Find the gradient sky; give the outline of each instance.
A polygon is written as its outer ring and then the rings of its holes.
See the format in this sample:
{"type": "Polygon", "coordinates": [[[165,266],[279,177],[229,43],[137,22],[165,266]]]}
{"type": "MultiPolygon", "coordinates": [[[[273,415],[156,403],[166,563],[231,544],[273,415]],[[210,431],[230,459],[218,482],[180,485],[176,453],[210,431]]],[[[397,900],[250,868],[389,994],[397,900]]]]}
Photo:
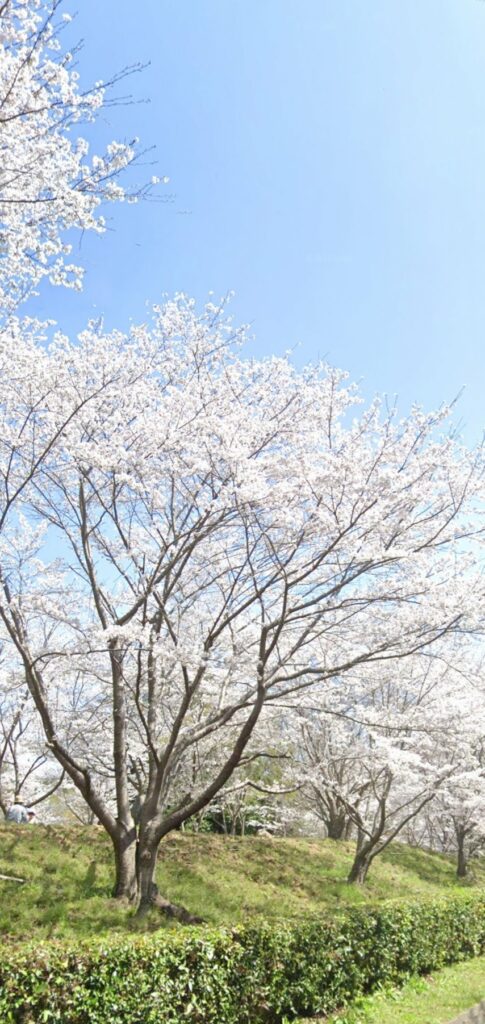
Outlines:
{"type": "Polygon", "coordinates": [[[88,273],[83,296],[44,290],[35,310],[53,316],[70,331],[81,328],[88,316],[105,314],[107,325],[126,326],[130,317],[144,320],[147,304],[180,289],[202,301],[212,289],[217,296],[235,289],[233,311],[238,321],[250,322],[256,338],[251,352],[281,352],[298,344],[298,362],[324,357],[361,381],[365,393],[398,394],[403,412],[413,400],[432,408],[467,387],[458,407],[468,441],[478,440],[485,423],[485,8],[480,0],[222,0],[79,0],[79,14],[69,29],[70,39],[85,38],[80,64],[83,84],[104,77],[135,61],[152,62],[127,85],[136,97],[150,102],[109,111],[97,131],[103,138],[139,136],[145,146],[155,145],[157,166],[140,170],[140,178],[167,173],[174,202],[110,208],[110,232],[101,239],[84,236],[80,253],[88,273]]]}

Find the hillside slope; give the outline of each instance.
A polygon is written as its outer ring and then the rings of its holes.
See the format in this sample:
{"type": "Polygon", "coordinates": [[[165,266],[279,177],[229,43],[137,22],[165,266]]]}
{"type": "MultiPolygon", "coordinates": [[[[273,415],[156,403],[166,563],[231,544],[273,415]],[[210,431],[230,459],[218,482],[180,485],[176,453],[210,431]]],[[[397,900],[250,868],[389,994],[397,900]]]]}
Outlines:
{"type": "MultiPolygon", "coordinates": [[[[233,924],[256,916],[298,918],[307,914],[320,914],[350,905],[400,898],[419,897],[448,893],[464,888],[454,878],[454,866],[449,858],[396,844],[374,862],[365,888],[349,887],[344,880],[352,858],[353,844],[311,839],[241,838],[174,833],[162,843],[156,879],[161,891],[175,902],[182,903],[211,924],[233,924]]],[[[0,933],[4,942],[32,938],[79,937],[107,930],[125,931],[140,927],[132,918],[132,912],[110,898],[112,859],[110,843],[99,827],[1,826],[0,831],[0,873],[16,875],[26,879],[25,884],[0,881],[0,933]]],[[[466,883],[485,887],[485,863],[474,865],[475,881],[466,883]]],[[[161,918],[156,912],[141,926],[145,929],[160,927],[161,918]]]]}

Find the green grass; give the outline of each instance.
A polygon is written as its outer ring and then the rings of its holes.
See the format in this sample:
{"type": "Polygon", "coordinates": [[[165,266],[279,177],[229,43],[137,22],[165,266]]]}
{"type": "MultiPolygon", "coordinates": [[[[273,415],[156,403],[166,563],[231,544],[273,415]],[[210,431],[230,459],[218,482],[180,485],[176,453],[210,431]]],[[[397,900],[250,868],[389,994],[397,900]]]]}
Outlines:
{"type": "MultiPolygon", "coordinates": [[[[372,996],[361,1001],[358,1006],[326,1019],[325,1024],[445,1024],[485,998],[485,958],[478,959],[446,968],[427,978],[413,979],[402,988],[372,996]]],[[[310,1024],[309,1019],[299,1024],[310,1024]]]]}
{"type": "MultiPolygon", "coordinates": [[[[232,925],[255,917],[300,919],[306,915],[321,915],[342,907],[392,899],[418,898],[463,890],[454,875],[454,865],[447,857],[395,844],[375,862],[365,888],[349,887],[345,881],[353,853],[353,844],[309,839],[240,838],[175,833],[162,842],[156,879],[161,891],[173,901],[181,903],[213,925],[232,925]]],[[[16,941],[28,938],[86,937],[108,931],[127,931],[140,927],[129,908],[110,898],[112,879],[112,846],[100,827],[5,826],[0,827],[0,873],[17,875],[28,880],[24,885],[0,881],[0,933],[4,941],[16,941]]],[[[159,928],[162,920],[156,911],[140,926],[146,929],[159,928]]],[[[477,886],[485,886],[485,863],[475,868],[477,886]]]]}

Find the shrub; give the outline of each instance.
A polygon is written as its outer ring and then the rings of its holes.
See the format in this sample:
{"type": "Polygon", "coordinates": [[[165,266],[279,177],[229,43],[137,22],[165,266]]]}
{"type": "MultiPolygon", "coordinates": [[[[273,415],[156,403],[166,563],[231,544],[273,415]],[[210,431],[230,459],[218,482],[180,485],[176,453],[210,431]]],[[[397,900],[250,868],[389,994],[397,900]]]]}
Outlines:
{"type": "Polygon", "coordinates": [[[397,904],[373,910],[356,910],[327,921],[310,919],[301,923],[259,924],[231,931],[192,929],[146,937],[100,939],[76,947],[47,943],[35,949],[3,947],[0,968],[0,1020],[6,1024],[206,1024],[274,1024],[302,1015],[327,1013],[385,984],[398,983],[410,975],[426,972],[485,952],[485,894],[411,904],[397,904]]]}

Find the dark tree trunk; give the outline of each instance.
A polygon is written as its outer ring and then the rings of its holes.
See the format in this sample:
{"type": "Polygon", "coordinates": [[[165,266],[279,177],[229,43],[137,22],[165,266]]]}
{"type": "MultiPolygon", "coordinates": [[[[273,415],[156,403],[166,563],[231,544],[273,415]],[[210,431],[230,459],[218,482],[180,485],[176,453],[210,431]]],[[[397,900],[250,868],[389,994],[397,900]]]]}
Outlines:
{"type": "Polygon", "coordinates": [[[356,853],[355,858],[348,876],[347,882],[351,884],[364,884],[371,863],[371,859],[367,851],[361,850],[356,853]]]}
{"type": "Polygon", "coordinates": [[[465,845],[465,833],[461,830],[457,830],[457,842],[458,846],[457,855],[457,878],[466,878],[468,871],[468,866],[465,845]]]}
{"type": "Polygon", "coordinates": [[[344,839],[348,824],[348,820],[346,815],[342,813],[342,814],[329,815],[326,820],[326,825],[328,837],[329,838],[336,841],[344,839]]]}
{"type": "Polygon", "coordinates": [[[138,913],[145,913],[153,904],[158,893],[154,878],[156,865],[158,844],[153,837],[148,837],[141,835],[138,850],[138,913]]]}
{"type": "Polygon", "coordinates": [[[112,839],[115,856],[115,884],[113,890],[113,896],[120,899],[125,899],[133,903],[137,901],[138,894],[136,830],[134,828],[125,834],[112,839]]]}
{"type": "Polygon", "coordinates": [[[342,838],[345,840],[350,840],[352,837],[352,833],[354,828],[354,824],[351,818],[348,818],[345,825],[344,834],[342,838]]]}
{"type": "Polygon", "coordinates": [[[173,903],[161,895],[155,882],[155,872],[158,848],[158,842],[150,832],[147,836],[141,836],[138,848],[137,870],[138,874],[138,888],[137,895],[138,901],[137,916],[144,916],[151,908],[156,908],[165,915],[186,924],[196,924],[203,923],[203,919],[192,914],[183,907],[173,903]]]}
{"type": "Polygon", "coordinates": [[[355,857],[346,882],[353,884],[364,884],[371,863],[378,843],[378,837],[368,838],[365,834],[360,825],[357,830],[357,840],[355,857]]]}
{"type": "Polygon", "coordinates": [[[325,826],[327,833],[327,837],[333,840],[341,840],[345,838],[348,830],[350,821],[348,813],[345,806],[339,798],[327,792],[322,793],[314,787],[314,791],[316,798],[318,813],[325,826]]]}

